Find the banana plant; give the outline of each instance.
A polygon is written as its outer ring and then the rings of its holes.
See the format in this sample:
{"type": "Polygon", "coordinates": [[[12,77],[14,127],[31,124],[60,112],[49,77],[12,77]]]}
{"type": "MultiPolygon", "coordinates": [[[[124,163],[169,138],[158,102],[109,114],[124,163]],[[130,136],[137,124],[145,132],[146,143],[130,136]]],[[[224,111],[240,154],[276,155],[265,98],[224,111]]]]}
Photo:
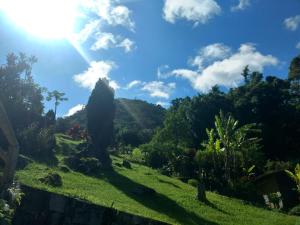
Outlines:
{"type": "Polygon", "coordinates": [[[293,179],[297,186],[297,190],[300,195],[300,164],[297,164],[294,170],[294,173],[288,170],[285,170],[285,171],[290,178],[293,179]]]}

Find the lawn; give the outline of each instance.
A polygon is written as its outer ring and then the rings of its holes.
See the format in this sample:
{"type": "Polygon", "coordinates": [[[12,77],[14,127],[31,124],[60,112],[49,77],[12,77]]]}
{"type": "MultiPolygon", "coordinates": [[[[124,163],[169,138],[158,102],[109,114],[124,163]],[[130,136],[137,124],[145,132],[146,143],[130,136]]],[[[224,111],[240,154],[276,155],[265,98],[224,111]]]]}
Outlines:
{"type": "MultiPolygon", "coordinates": [[[[31,163],[24,169],[17,172],[17,179],[22,183],[38,188],[70,196],[75,196],[100,205],[111,206],[119,210],[167,222],[172,224],[191,225],[199,225],[203,224],[214,225],[295,225],[298,221],[300,225],[300,218],[252,206],[236,199],[230,198],[209,192],[207,194],[209,203],[205,204],[200,202],[195,199],[196,192],[195,188],[176,179],[161,175],[156,171],[145,166],[136,164],[132,164],[132,169],[127,169],[123,167],[119,167],[115,164],[121,163],[123,159],[116,157],[112,157],[114,170],[109,172],[105,172],[97,177],[86,176],[80,173],[74,172],[65,173],[60,171],[58,167],[54,167],[50,168],[43,164],[35,163],[31,163]],[[63,186],[58,188],[48,186],[40,182],[39,178],[44,176],[51,171],[57,172],[62,176],[63,186]],[[152,188],[157,192],[154,196],[148,197],[137,196],[132,192],[135,188],[142,185],[152,188]]],[[[68,142],[68,144],[77,144],[68,142]]]]}

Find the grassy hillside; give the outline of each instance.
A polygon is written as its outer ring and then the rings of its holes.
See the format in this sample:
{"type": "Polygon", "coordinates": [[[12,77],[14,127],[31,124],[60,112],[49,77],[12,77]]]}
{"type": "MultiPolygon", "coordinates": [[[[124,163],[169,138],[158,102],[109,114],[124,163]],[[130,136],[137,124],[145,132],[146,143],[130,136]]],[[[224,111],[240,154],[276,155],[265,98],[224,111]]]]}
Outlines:
{"type": "MultiPolygon", "coordinates": [[[[45,165],[36,163],[29,164],[25,169],[17,172],[17,179],[25,184],[35,187],[66,195],[75,196],[100,205],[112,206],[117,209],[139,215],[152,218],[173,224],[190,225],[199,225],[203,224],[214,225],[293,225],[300,221],[299,218],[251,206],[242,202],[242,201],[218,195],[218,194],[208,192],[207,195],[209,202],[208,204],[201,203],[195,200],[196,189],[193,187],[175,179],[161,175],[156,171],[144,166],[132,164],[132,170],[117,166],[118,163],[122,162],[122,158],[113,157],[113,163],[114,171],[101,173],[98,177],[91,177],[75,172],[64,173],[60,171],[58,167],[49,168],[45,165]],[[63,182],[63,186],[59,188],[50,187],[41,183],[38,179],[51,171],[57,172],[62,176],[63,182]],[[133,189],[143,185],[155,189],[157,194],[150,197],[143,197],[135,195],[133,189]]],[[[76,146],[76,142],[66,140],[60,137],[57,144],[65,143],[71,146],[76,146]]],[[[61,159],[62,155],[57,157],[61,159]]]]}

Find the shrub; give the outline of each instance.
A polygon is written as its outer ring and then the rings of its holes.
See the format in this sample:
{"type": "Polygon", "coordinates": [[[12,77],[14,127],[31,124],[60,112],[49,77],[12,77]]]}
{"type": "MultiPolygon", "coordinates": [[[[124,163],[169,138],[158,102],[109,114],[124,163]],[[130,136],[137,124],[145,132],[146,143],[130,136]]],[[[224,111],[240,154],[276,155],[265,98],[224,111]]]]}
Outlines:
{"type": "Polygon", "coordinates": [[[80,158],[80,163],[78,168],[80,172],[81,172],[88,175],[94,175],[98,173],[99,172],[101,168],[101,164],[97,158],[91,157],[88,157],[84,158],[80,158]]]}
{"type": "Polygon", "coordinates": [[[48,173],[45,177],[39,179],[42,183],[52,186],[57,187],[61,187],[62,185],[62,180],[61,176],[57,173],[53,172],[48,173]]]}
{"type": "Polygon", "coordinates": [[[296,206],[291,209],[290,209],[288,213],[291,215],[300,216],[300,205],[298,205],[296,206]]]}
{"type": "Polygon", "coordinates": [[[189,179],[187,183],[192,186],[195,187],[197,187],[199,183],[198,180],[194,179],[189,179]]]}
{"type": "Polygon", "coordinates": [[[54,134],[54,129],[52,128],[40,128],[38,124],[34,123],[29,126],[29,127],[18,133],[18,139],[20,143],[20,152],[25,155],[30,156],[38,160],[44,161],[46,160],[53,159],[55,158],[54,149],[55,151],[56,141],[54,134]]]}
{"type": "Polygon", "coordinates": [[[131,154],[131,161],[132,161],[140,163],[144,162],[144,156],[142,152],[139,148],[134,148],[131,154]]]}
{"type": "Polygon", "coordinates": [[[132,168],[130,162],[126,160],[123,160],[122,165],[124,167],[130,169],[132,168]]]}
{"type": "Polygon", "coordinates": [[[73,155],[74,156],[66,157],[64,160],[65,164],[69,166],[72,169],[79,172],[83,173],[87,175],[96,175],[101,169],[101,164],[98,159],[91,157],[81,157],[73,155]]]}

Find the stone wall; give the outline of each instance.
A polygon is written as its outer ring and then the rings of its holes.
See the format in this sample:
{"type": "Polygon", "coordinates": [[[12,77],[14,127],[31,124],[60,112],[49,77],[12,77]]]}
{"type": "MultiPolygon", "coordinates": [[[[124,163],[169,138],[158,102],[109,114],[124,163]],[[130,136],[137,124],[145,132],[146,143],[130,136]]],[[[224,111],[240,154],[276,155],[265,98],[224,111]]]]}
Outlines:
{"type": "Polygon", "coordinates": [[[114,210],[116,209],[96,205],[80,200],[36,189],[26,186],[22,186],[22,190],[25,194],[20,205],[15,214],[13,221],[13,225],[168,225],[165,223],[161,222],[114,210]]]}

